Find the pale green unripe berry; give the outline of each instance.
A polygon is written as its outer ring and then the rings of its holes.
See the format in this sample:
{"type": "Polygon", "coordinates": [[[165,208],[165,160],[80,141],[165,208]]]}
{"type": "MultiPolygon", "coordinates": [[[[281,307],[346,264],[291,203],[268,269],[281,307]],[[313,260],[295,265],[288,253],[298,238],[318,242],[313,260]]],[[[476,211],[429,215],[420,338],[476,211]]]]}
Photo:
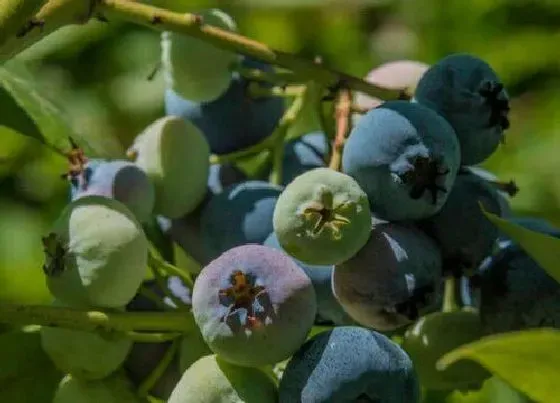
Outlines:
{"type": "Polygon", "coordinates": [[[195,362],[189,369],[185,371],[181,379],[177,384],[167,403],[276,403],[278,400],[276,387],[272,379],[260,369],[248,367],[242,367],[222,361],[217,355],[208,355],[195,362]]]}
{"type": "Polygon", "coordinates": [[[355,255],[368,240],[371,229],[371,216],[367,195],[352,177],[328,168],[316,168],[297,177],[287,186],[278,199],[275,209],[273,219],[274,230],[283,249],[292,256],[305,263],[317,265],[329,265],[341,263],[355,255]]]}
{"type": "Polygon", "coordinates": [[[54,225],[50,234],[43,239],[45,247],[46,259],[44,267],[48,288],[55,297],[63,303],[74,306],[89,306],[109,308],[119,308],[126,305],[134,297],[144,278],[147,268],[148,242],[141,226],[131,212],[121,203],[115,200],[99,196],[85,196],[70,203],[64,210],[54,225]]]}
{"type": "Polygon", "coordinates": [[[148,175],[155,187],[156,196],[154,212],[170,218],[178,218],[193,211],[205,197],[210,166],[209,162],[210,148],[203,134],[195,125],[184,119],[174,116],[168,116],[156,120],[139,135],[129,150],[129,155],[136,158],[135,163],[148,175]]]}
{"type": "Polygon", "coordinates": [[[136,396],[131,386],[124,376],[116,375],[97,381],[87,381],[79,380],[69,375],[62,379],[54,396],[53,403],[140,403],[144,402],[136,396]]]}
{"type": "MultiPolygon", "coordinates": [[[[208,102],[217,98],[226,91],[229,86],[232,77],[231,66],[238,61],[238,55],[232,52],[221,49],[207,42],[192,36],[167,31],[162,33],[162,65],[166,87],[173,90],[182,97],[197,102],[208,102]]],[[[237,32],[235,21],[228,15],[219,9],[210,9],[195,13],[202,17],[203,25],[210,25],[228,31],[237,32]]]]}
{"type": "MultiPolygon", "coordinates": [[[[105,378],[115,371],[121,366],[132,347],[133,341],[121,335],[102,335],[95,332],[83,331],[58,327],[47,327],[43,326],[40,331],[41,337],[41,346],[53,362],[62,372],[70,374],[76,378],[86,380],[93,380],[105,378]]],[[[54,306],[65,306],[59,302],[55,301],[54,306]]]]}

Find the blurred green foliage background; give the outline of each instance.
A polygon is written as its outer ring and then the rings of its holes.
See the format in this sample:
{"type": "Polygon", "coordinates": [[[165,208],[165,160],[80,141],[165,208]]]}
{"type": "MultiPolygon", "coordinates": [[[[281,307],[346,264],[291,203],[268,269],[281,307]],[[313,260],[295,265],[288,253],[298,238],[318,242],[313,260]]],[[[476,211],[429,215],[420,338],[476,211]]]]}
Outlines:
{"type": "MultiPolygon", "coordinates": [[[[560,181],[555,177],[560,168],[560,120],[557,112],[560,108],[560,59],[558,52],[560,33],[560,5],[559,1],[495,0],[448,1],[444,0],[405,1],[337,1],[294,0],[217,2],[163,0],[150,2],[179,11],[190,11],[211,6],[223,8],[235,17],[242,33],[279,49],[310,57],[321,54],[326,64],[361,77],[381,62],[400,59],[412,59],[431,63],[452,52],[471,52],[487,60],[500,74],[513,98],[511,122],[506,144],[484,165],[504,180],[514,179],[522,191],[511,202],[517,214],[543,216],[560,225],[560,215],[557,208],[560,197],[560,181]]],[[[112,21],[108,23],[93,21],[86,25],[64,28],[19,55],[17,59],[28,64],[39,82],[62,105],[76,127],[112,155],[120,155],[139,131],[163,113],[163,82],[161,74],[147,80],[159,59],[159,34],[141,27],[112,21]]],[[[41,270],[43,257],[40,239],[67,201],[69,185],[59,177],[66,169],[66,160],[35,141],[0,126],[0,301],[37,303],[49,301],[41,270]]]]}

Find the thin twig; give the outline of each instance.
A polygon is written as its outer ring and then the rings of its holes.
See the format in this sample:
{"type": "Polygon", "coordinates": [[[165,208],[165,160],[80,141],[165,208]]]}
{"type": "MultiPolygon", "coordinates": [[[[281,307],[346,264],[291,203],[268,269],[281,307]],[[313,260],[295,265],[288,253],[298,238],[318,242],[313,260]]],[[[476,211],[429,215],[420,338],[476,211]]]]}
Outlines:
{"type": "Polygon", "coordinates": [[[339,93],[335,109],[336,117],[336,132],[331,159],[329,165],[331,169],[339,171],[341,169],[342,153],[345,141],[350,131],[351,120],[350,117],[351,113],[352,97],[351,90],[344,88],[339,91],[339,93]]]}

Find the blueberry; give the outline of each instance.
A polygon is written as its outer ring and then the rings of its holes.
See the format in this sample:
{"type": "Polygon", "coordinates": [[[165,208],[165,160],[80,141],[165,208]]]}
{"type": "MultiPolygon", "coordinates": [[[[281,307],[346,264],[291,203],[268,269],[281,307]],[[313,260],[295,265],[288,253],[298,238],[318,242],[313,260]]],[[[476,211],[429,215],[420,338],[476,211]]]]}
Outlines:
{"type": "Polygon", "coordinates": [[[282,173],[282,184],[287,185],[298,176],[314,168],[322,167],[326,167],[326,159],[329,154],[329,143],[326,135],[322,132],[313,132],[305,135],[300,138],[288,142],[285,146],[282,173]]]}
{"type": "MultiPolygon", "coordinates": [[[[59,370],[71,374],[77,378],[88,380],[101,379],[106,377],[117,370],[123,363],[132,346],[132,341],[121,335],[110,335],[104,336],[94,332],[76,330],[57,327],[42,326],[41,331],[41,346],[59,370]]],[[[55,299],[54,306],[66,306],[55,299]]]]}
{"type": "MultiPolygon", "coordinates": [[[[326,266],[308,265],[296,259],[293,259],[305,272],[311,280],[315,291],[317,303],[317,314],[315,322],[321,324],[326,323],[338,325],[347,325],[355,323],[343,309],[340,304],[335,298],[332,291],[331,279],[334,266],[326,266]]],[[[279,243],[275,233],[271,233],[265,241],[263,245],[279,250],[283,250],[279,243]]]]}
{"type": "Polygon", "coordinates": [[[330,265],[342,262],[355,254],[366,243],[371,226],[371,218],[367,196],[354,179],[347,175],[327,168],[316,168],[299,176],[286,187],[280,196],[276,205],[273,218],[274,230],[283,249],[292,256],[308,264],[321,265],[330,265]]]}
{"type": "Polygon", "coordinates": [[[368,402],[399,403],[418,403],[420,398],[419,384],[410,358],[398,345],[382,334],[365,328],[350,326],[342,326],[318,334],[304,344],[294,355],[288,364],[279,385],[279,402],[324,403],[335,402],[339,403],[368,402]]]}
{"type": "Polygon", "coordinates": [[[148,242],[142,228],[131,212],[120,202],[100,196],[84,196],[68,204],[53,226],[52,230],[43,240],[46,260],[43,269],[47,279],[47,285],[52,294],[62,302],[70,305],[112,308],[120,308],[130,302],[138,290],[144,278],[147,266],[148,242]]]}
{"type": "MultiPolygon", "coordinates": [[[[506,217],[511,218],[513,214],[509,201],[512,196],[505,191],[496,188],[496,191],[499,197],[500,207],[500,213],[501,217],[506,217]]],[[[478,176],[485,180],[490,182],[494,182],[499,181],[498,177],[489,171],[477,166],[465,166],[461,168],[466,171],[478,176]]]]}
{"type": "Polygon", "coordinates": [[[125,205],[137,218],[140,222],[146,222],[150,217],[154,207],[155,197],[154,187],[144,172],[133,163],[125,160],[94,160],[89,161],[84,168],[84,174],[71,180],[71,200],[88,195],[97,195],[115,199],[125,205]]]}
{"type": "MultiPolygon", "coordinates": [[[[252,98],[247,89],[249,82],[238,74],[234,76],[227,91],[218,98],[209,102],[196,102],[183,98],[171,89],[167,89],[165,93],[165,104],[166,114],[180,116],[194,123],[204,134],[210,146],[211,153],[224,154],[239,150],[255,144],[271,134],[284,112],[284,102],[282,98],[276,97],[266,97],[252,98]]],[[[269,71],[273,70],[270,66],[244,58],[243,66],[269,71]]]]}
{"type": "Polygon", "coordinates": [[[354,257],[334,268],[332,280],[334,294],[348,314],[361,324],[382,331],[394,330],[415,320],[422,314],[433,310],[438,301],[441,279],[441,252],[433,240],[419,230],[409,225],[393,223],[375,225],[367,243],[354,257]]]}
{"type": "Polygon", "coordinates": [[[65,376],[60,382],[52,403],[97,403],[101,402],[106,403],[140,403],[143,401],[136,396],[132,387],[129,383],[120,373],[101,380],[91,381],[84,381],[69,375],[65,376]]]}
{"type": "Polygon", "coordinates": [[[260,369],[254,368],[240,367],[227,362],[215,355],[209,355],[198,360],[184,373],[167,403],[274,403],[278,402],[276,386],[271,378],[260,369]]]}
{"type": "Polygon", "coordinates": [[[477,57],[472,55],[459,53],[450,55],[442,59],[430,67],[420,80],[417,86],[414,97],[416,101],[433,109],[443,116],[455,130],[461,146],[461,161],[463,165],[472,165],[480,163],[489,157],[496,149],[503,138],[503,133],[509,126],[508,114],[509,110],[509,97],[499,77],[489,64],[477,57]]]}
{"type": "Polygon", "coordinates": [[[243,245],[229,250],[206,266],[197,277],[193,291],[192,306],[195,321],[200,329],[204,339],[214,353],[219,354],[221,358],[235,364],[245,366],[261,366],[276,363],[289,357],[303,342],[312,326],[316,312],[316,297],[310,280],[303,270],[285,254],[272,248],[259,245],[243,245]]]}
{"type": "Polygon", "coordinates": [[[154,212],[170,218],[177,218],[194,210],[203,200],[206,195],[206,191],[209,172],[209,162],[210,152],[208,144],[199,129],[191,123],[178,117],[170,116],[158,119],[148,126],[135,140],[128,153],[135,158],[135,164],[143,170],[154,183],[156,197],[155,201],[154,212]]]}
{"type": "Polygon", "coordinates": [[[368,195],[372,211],[377,217],[387,220],[414,220],[428,217],[436,213],[442,207],[453,184],[460,164],[460,150],[456,136],[452,128],[441,116],[424,106],[404,101],[388,101],[370,111],[361,118],[351,132],[343,150],[342,163],[343,171],[354,178],[368,195]]]}
{"type": "Polygon", "coordinates": [[[485,257],[491,254],[498,236],[498,230],[484,215],[480,208],[480,202],[487,211],[502,216],[502,203],[496,190],[478,175],[467,172],[457,176],[456,180],[446,203],[437,214],[424,221],[420,225],[426,232],[436,240],[441,249],[444,262],[444,270],[472,269],[477,267],[485,257]]]}
{"type": "MultiPolygon", "coordinates": [[[[219,48],[203,40],[187,35],[166,31],[162,35],[162,66],[166,87],[175,91],[182,97],[196,102],[211,101],[222,95],[228,88],[232,79],[231,66],[238,61],[239,56],[234,53],[219,48]]],[[[208,9],[196,13],[202,18],[203,24],[215,27],[228,31],[236,32],[237,28],[235,22],[230,16],[218,9],[208,9]]]]}
{"type": "MultiPolygon", "coordinates": [[[[484,329],[488,334],[515,331],[540,327],[560,327],[560,285],[532,258],[516,243],[510,241],[503,244],[502,249],[486,261],[480,273],[480,310],[484,329]]],[[[555,237],[560,239],[560,230],[554,228],[539,220],[532,220],[524,219],[527,228],[555,237]]]]}
{"type": "Polygon", "coordinates": [[[200,218],[201,234],[201,239],[207,248],[209,257],[214,258],[229,249],[236,246],[249,243],[262,243],[273,230],[273,219],[274,209],[282,188],[263,181],[247,181],[229,187],[222,193],[211,197],[204,209],[200,218]]]}
{"type": "Polygon", "coordinates": [[[233,164],[225,163],[223,164],[215,164],[211,165],[207,184],[209,192],[213,195],[222,193],[228,186],[247,180],[247,175],[233,164]]]}

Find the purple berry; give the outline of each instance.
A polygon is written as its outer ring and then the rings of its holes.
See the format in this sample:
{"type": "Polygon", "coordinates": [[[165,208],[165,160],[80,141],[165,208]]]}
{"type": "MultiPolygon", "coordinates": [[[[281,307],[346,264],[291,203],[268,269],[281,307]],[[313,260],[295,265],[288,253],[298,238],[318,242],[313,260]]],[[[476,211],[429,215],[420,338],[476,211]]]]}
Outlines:
{"type": "Polygon", "coordinates": [[[229,250],[213,261],[202,270],[195,283],[192,300],[194,317],[204,339],[211,349],[225,360],[241,366],[259,366],[276,363],[289,357],[304,341],[313,324],[316,312],[316,299],[311,280],[300,267],[282,252],[260,245],[243,245],[229,250]]]}

